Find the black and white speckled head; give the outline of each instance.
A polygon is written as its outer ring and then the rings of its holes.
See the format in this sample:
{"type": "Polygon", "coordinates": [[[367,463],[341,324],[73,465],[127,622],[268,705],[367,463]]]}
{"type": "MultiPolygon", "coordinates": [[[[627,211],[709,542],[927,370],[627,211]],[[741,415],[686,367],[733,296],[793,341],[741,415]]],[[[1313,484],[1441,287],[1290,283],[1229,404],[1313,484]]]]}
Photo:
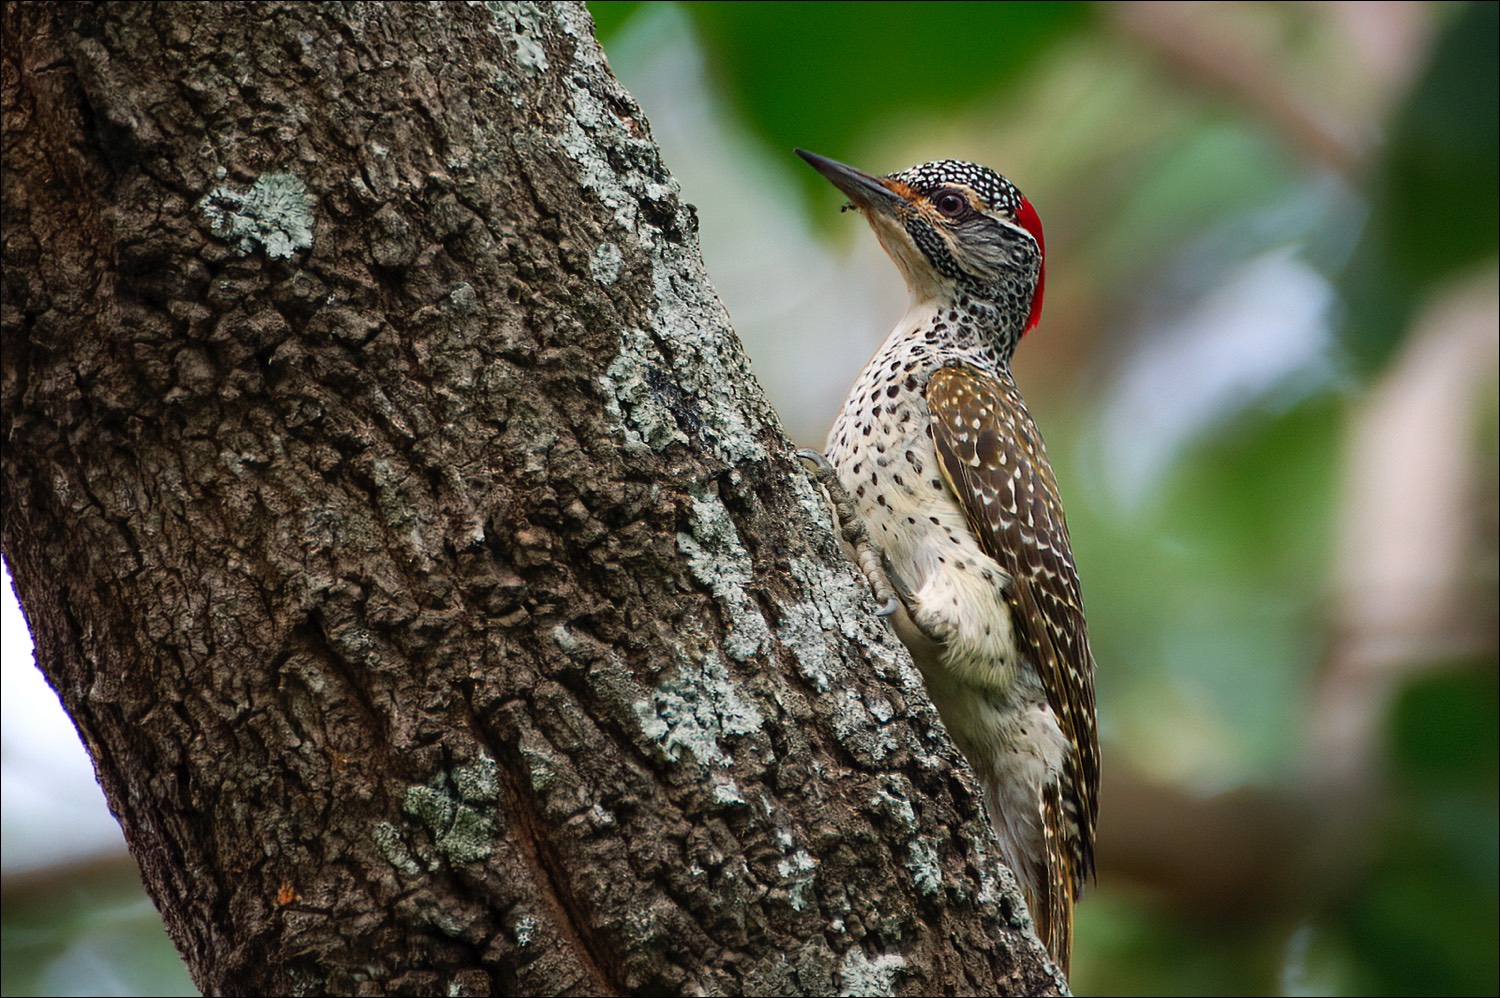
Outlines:
{"type": "Polygon", "coordinates": [[[914,296],[946,303],[967,296],[995,305],[1004,319],[1008,338],[1023,335],[1039,323],[1044,293],[1044,239],[1040,219],[1031,204],[1009,180],[985,166],[952,159],[925,163],[880,178],[836,162],[799,150],[799,154],[850,197],[854,206],[865,213],[883,246],[900,267],[914,296]]]}

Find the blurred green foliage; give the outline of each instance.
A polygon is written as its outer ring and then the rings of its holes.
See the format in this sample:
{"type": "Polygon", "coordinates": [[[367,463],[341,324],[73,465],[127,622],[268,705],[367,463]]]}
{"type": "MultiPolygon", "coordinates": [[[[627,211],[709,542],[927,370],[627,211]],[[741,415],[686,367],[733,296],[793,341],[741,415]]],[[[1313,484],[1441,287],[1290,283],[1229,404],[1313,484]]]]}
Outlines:
{"type": "Polygon", "coordinates": [[[160,915],[144,893],[133,861],[124,859],[77,866],[69,870],[23,878],[22,884],[7,883],[0,932],[5,957],[0,962],[0,993],[6,996],[37,995],[143,995],[168,996],[197,994],[180,956],[164,930],[160,915]]]}
{"type": "Polygon", "coordinates": [[[1484,663],[1458,663],[1471,666],[1424,677],[1406,688],[1393,709],[1390,769],[1400,806],[1386,814],[1372,871],[1338,913],[1338,925],[1365,960],[1360,976],[1369,994],[1493,994],[1500,975],[1500,921],[1495,902],[1495,886],[1500,873],[1500,753],[1494,721],[1500,698],[1496,671],[1484,663]]]}
{"type": "Polygon", "coordinates": [[[1364,240],[1344,282],[1352,320],[1345,325],[1346,341],[1360,368],[1367,373],[1379,370],[1396,350],[1423,295],[1444,280],[1497,253],[1497,218],[1500,212],[1500,68],[1497,64],[1497,40],[1500,36],[1500,3],[1477,2],[1462,5],[1439,39],[1427,69],[1391,129],[1371,192],[1370,217],[1364,240]]]}
{"type": "MultiPolygon", "coordinates": [[[[931,0],[921,3],[756,3],[705,1],[681,5],[713,58],[714,69],[730,107],[773,148],[784,151],[813,142],[828,147],[819,151],[839,159],[858,140],[892,123],[930,114],[946,114],[1015,82],[1052,43],[1077,31],[1091,17],[1088,4],[1068,2],[965,3],[931,0]]],[[[642,4],[607,2],[590,3],[604,41],[642,4]]],[[[810,191],[824,183],[812,173],[797,174],[810,191]]]]}
{"type": "MultiPolygon", "coordinates": [[[[1088,570],[1090,625],[1100,663],[1097,685],[1105,737],[1139,748],[1143,760],[1203,791],[1294,774],[1304,746],[1299,734],[1307,720],[1300,711],[1320,649],[1318,638],[1335,488],[1341,411],[1333,398],[1323,394],[1279,413],[1257,412],[1197,444],[1165,477],[1152,503],[1128,517],[1071,469],[1058,477],[1070,500],[1069,515],[1076,557],[1088,570]]],[[[1080,455],[1087,450],[1069,426],[1048,429],[1054,452],[1080,455]]]]}

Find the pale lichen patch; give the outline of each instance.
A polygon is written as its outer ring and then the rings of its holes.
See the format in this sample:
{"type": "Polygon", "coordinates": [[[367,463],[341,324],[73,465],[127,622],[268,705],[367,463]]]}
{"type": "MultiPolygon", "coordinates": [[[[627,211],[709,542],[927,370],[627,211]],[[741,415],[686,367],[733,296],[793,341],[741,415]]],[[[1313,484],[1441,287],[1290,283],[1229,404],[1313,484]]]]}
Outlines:
{"type": "Polygon", "coordinates": [[[606,371],[608,405],[612,415],[618,418],[625,431],[627,447],[643,445],[659,452],[673,443],[688,444],[688,437],[682,432],[671,410],[652,385],[652,370],[642,362],[657,349],[644,332],[633,328],[624,328],[621,333],[621,349],[606,371]]]}
{"type": "Polygon", "coordinates": [[[452,771],[452,782],[460,797],[465,801],[473,803],[495,803],[498,799],[499,788],[496,763],[487,755],[473,763],[455,767],[452,771]]]}
{"type": "Polygon", "coordinates": [[[937,852],[930,843],[914,838],[908,845],[908,855],[905,865],[919,891],[930,897],[936,897],[942,890],[942,874],[937,852]]]}
{"type": "Polygon", "coordinates": [[[716,804],[731,806],[745,805],[747,802],[733,779],[726,778],[721,780],[715,780],[711,787],[711,797],[716,804]]]}
{"type": "Polygon", "coordinates": [[[519,747],[520,754],[528,769],[530,786],[534,792],[541,793],[547,790],[558,776],[549,753],[541,750],[535,745],[536,739],[524,736],[519,747]]]}
{"type": "Polygon", "coordinates": [[[493,852],[494,824],[490,809],[477,807],[458,798],[446,788],[419,785],[409,787],[402,803],[402,811],[419,822],[432,833],[437,851],[453,864],[462,864],[484,859],[493,852]]]}
{"type": "Polygon", "coordinates": [[[480,307],[478,295],[472,285],[466,282],[460,282],[453,287],[448,296],[448,310],[451,315],[458,318],[466,317],[477,313],[480,307]]]}
{"type": "Polygon", "coordinates": [[[807,850],[799,847],[795,848],[795,840],[790,832],[784,829],[777,829],[776,839],[783,852],[783,857],[777,861],[777,872],[784,882],[788,898],[788,904],[796,911],[806,910],[815,882],[815,872],[818,862],[807,850]]]}
{"type": "Polygon", "coordinates": [[[261,246],[271,259],[288,259],[296,251],[310,249],[313,244],[314,211],[315,203],[302,180],[292,173],[281,172],[261,175],[249,189],[238,189],[226,184],[219,184],[197,203],[215,236],[233,242],[241,254],[248,255],[261,246]]]}
{"type": "Polygon", "coordinates": [[[689,510],[690,532],[678,533],[678,547],[687,559],[690,573],[711,592],[727,618],[724,649],[730,657],[743,662],[766,649],[770,641],[770,629],[747,589],[753,579],[753,566],[728,511],[716,497],[692,498],[689,510]]]}
{"type": "MultiPolygon", "coordinates": [[[[1012,908],[1011,926],[1018,927],[1031,924],[1030,912],[1024,907],[1024,897],[1012,871],[991,854],[988,846],[995,840],[987,825],[968,830],[962,835],[968,845],[973,867],[979,871],[979,884],[974,900],[985,906],[997,905],[1002,895],[1008,895],[1020,904],[1012,908]]],[[[958,898],[964,899],[963,880],[955,885],[958,898]]]]}
{"type": "Polygon", "coordinates": [[[847,747],[866,756],[877,762],[884,760],[898,747],[895,738],[871,713],[857,689],[845,688],[829,703],[832,711],[832,723],[836,734],[847,747]]]}
{"type": "MultiPolygon", "coordinates": [[[[711,290],[697,243],[695,211],[682,201],[679,187],[662,166],[658,150],[639,124],[602,96],[607,84],[594,66],[581,62],[571,77],[571,114],[560,131],[548,136],[577,166],[579,180],[612,215],[614,221],[649,258],[652,295],[647,329],[622,327],[619,356],[609,369],[603,386],[617,396],[618,408],[639,441],[658,449],[691,434],[694,442],[728,463],[764,458],[759,436],[778,421],[759,393],[742,398],[737,387],[754,381],[722,304],[711,290]],[[670,410],[680,406],[681,425],[670,410]]],[[[610,252],[602,245],[592,261],[591,274],[602,284],[611,284],[610,273],[623,273],[624,261],[616,269],[610,252]]]]}
{"type": "Polygon", "coordinates": [[[688,756],[703,766],[729,766],[732,760],[721,744],[721,738],[747,735],[762,728],[763,719],[754,705],[742,698],[723,660],[710,652],[701,658],[694,669],[685,659],[678,675],[653,691],[649,701],[637,701],[634,706],[644,735],[659,744],[668,758],[679,761],[688,756]]]}
{"type": "Polygon", "coordinates": [[[508,2],[491,1],[484,4],[496,21],[490,29],[505,42],[515,45],[516,63],[529,75],[545,72],[549,66],[549,61],[540,37],[541,31],[540,16],[535,4],[508,2]]]}
{"type": "Polygon", "coordinates": [[[374,827],[372,835],[381,853],[392,866],[410,875],[417,875],[423,872],[422,866],[412,854],[403,840],[400,831],[390,822],[378,822],[374,827]]]}
{"type": "Polygon", "coordinates": [[[623,257],[618,246],[612,243],[606,242],[597,245],[590,258],[590,273],[595,281],[606,286],[614,284],[619,278],[623,262],[623,257]]]}
{"type": "Polygon", "coordinates": [[[837,975],[840,996],[893,996],[897,976],[907,963],[904,957],[892,954],[880,954],[871,959],[858,949],[850,949],[840,964],[837,975]]]}
{"type": "Polygon", "coordinates": [[[829,691],[833,672],[842,666],[836,653],[829,649],[827,633],[823,628],[825,615],[821,608],[799,603],[790,607],[777,630],[780,643],[790,651],[800,673],[819,693],[829,691]]]}
{"type": "MultiPolygon", "coordinates": [[[[899,748],[912,753],[914,760],[925,769],[942,768],[947,740],[928,698],[922,678],[909,657],[896,643],[888,624],[874,614],[868,588],[852,569],[832,572],[818,562],[800,558],[790,560],[791,576],[808,596],[781,618],[775,634],[780,644],[790,650],[800,673],[820,692],[833,692],[821,704],[829,713],[835,732],[846,747],[878,762],[899,748]],[[905,714],[921,717],[925,740],[906,736],[898,743],[892,724],[902,713],[889,698],[859,696],[855,684],[840,682],[839,674],[849,668],[849,659],[866,662],[876,675],[902,693],[905,714]],[[841,635],[859,650],[846,656],[828,647],[827,637],[831,632],[841,635]]],[[[815,498],[807,485],[808,508],[826,517],[826,505],[815,498]]]]}
{"type": "Polygon", "coordinates": [[[516,919],[512,929],[512,933],[518,947],[524,948],[531,944],[537,925],[536,919],[530,915],[523,915],[516,919]]]}
{"type": "Polygon", "coordinates": [[[904,778],[892,775],[883,777],[881,781],[884,785],[872,795],[871,802],[875,810],[893,820],[897,826],[909,834],[917,829],[917,817],[914,808],[909,799],[910,789],[904,778]]]}

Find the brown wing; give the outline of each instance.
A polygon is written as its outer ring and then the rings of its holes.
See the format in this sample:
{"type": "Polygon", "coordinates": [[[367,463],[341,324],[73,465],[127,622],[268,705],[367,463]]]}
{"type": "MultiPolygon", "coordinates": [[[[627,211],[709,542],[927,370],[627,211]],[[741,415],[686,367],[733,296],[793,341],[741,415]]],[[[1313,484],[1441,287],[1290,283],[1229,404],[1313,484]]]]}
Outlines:
{"type": "Polygon", "coordinates": [[[1093,682],[1094,664],[1087,637],[1080,587],[1060,498],[1040,436],[1008,372],[994,375],[963,364],[941,369],[933,375],[925,392],[940,468],[984,551],[1013,577],[1003,594],[1011,607],[1018,643],[1034,662],[1057,720],[1073,747],[1056,799],[1041,802],[1048,835],[1062,837],[1059,850],[1049,840],[1048,875],[1055,889],[1067,884],[1069,917],[1072,898],[1092,874],[1098,779],[1098,750],[1093,682]]]}

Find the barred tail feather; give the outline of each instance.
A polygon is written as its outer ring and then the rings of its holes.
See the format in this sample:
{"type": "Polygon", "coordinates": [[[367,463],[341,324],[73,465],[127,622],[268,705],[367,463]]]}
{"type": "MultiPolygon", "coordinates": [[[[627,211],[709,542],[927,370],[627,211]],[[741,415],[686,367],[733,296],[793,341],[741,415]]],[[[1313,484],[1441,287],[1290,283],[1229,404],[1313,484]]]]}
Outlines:
{"type": "Polygon", "coordinates": [[[1065,841],[1066,816],[1060,787],[1054,782],[1044,789],[1042,806],[1046,859],[1046,901],[1032,908],[1039,936],[1048,949],[1054,961],[1066,975],[1070,972],[1076,880],[1072,853],[1065,841]],[[1045,914],[1038,914],[1036,908],[1041,908],[1045,914]]]}

